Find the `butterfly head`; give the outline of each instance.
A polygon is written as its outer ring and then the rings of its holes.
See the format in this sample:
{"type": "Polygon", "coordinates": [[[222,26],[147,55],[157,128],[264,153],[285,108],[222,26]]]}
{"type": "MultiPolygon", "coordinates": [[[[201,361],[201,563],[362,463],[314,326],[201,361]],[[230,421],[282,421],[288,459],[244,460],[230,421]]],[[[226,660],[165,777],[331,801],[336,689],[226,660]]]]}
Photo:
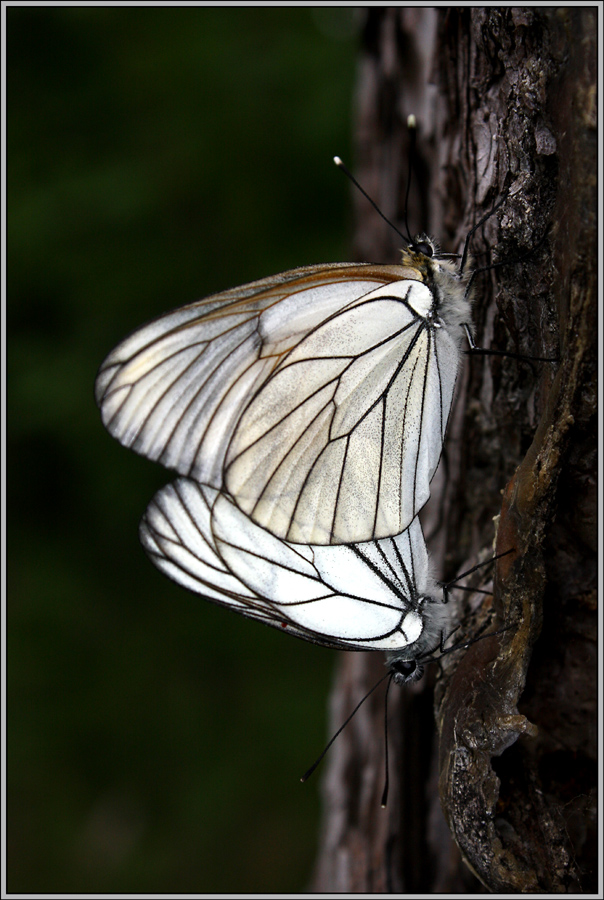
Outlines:
{"type": "Polygon", "coordinates": [[[439,278],[439,274],[446,273],[446,277],[451,277],[457,280],[458,276],[456,266],[441,254],[440,246],[428,235],[421,233],[416,236],[413,241],[401,250],[403,266],[413,269],[424,283],[430,284],[439,278]]]}
{"type": "Polygon", "coordinates": [[[433,259],[437,256],[438,250],[437,245],[426,234],[419,234],[412,242],[402,249],[402,265],[418,270],[421,274],[423,281],[433,272],[434,266],[433,259]]]}
{"type": "Polygon", "coordinates": [[[416,255],[422,256],[430,258],[434,258],[438,256],[440,248],[431,237],[424,233],[419,233],[408,246],[409,250],[416,255]]]}
{"type": "Polygon", "coordinates": [[[443,253],[439,244],[432,238],[424,233],[420,233],[402,250],[403,264],[412,266],[423,271],[432,273],[444,270],[464,282],[468,280],[468,274],[472,268],[472,259],[466,255],[463,272],[453,263],[453,259],[458,258],[458,254],[443,253]]]}

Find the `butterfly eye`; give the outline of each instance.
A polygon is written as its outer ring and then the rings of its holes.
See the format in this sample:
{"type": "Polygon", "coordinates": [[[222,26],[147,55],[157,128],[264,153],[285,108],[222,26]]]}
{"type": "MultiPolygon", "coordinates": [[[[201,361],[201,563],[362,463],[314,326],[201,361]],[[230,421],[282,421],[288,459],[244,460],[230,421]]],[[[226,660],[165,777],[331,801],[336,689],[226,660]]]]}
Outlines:
{"type": "Polygon", "coordinates": [[[417,252],[431,258],[433,257],[434,249],[432,245],[426,241],[419,241],[413,245],[413,249],[417,252]]]}
{"type": "Polygon", "coordinates": [[[393,679],[396,684],[407,684],[418,680],[422,677],[424,670],[423,665],[414,660],[397,660],[390,665],[393,675],[393,679]]]}

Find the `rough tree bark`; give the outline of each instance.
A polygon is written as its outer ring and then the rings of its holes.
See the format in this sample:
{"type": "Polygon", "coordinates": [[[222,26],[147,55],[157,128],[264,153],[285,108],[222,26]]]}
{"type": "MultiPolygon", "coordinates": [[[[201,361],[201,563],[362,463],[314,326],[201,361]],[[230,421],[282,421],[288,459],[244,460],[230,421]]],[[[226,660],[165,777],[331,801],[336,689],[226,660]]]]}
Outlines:
{"type": "MultiPolygon", "coordinates": [[[[511,625],[508,631],[445,657],[421,683],[389,693],[391,792],[387,810],[379,808],[383,781],[383,691],[372,695],[334,745],[324,779],[324,825],[313,888],[322,892],[474,892],[588,892],[596,890],[597,702],[597,248],[596,225],[597,132],[596,128],[597,10],[586,8],[371,8],[367,13],[359,81],[356,173],[387,215],[402,228],[407,158],[406,116],[413,111],[419,121],[419,191],[412,193],[409,228],[433,233],[445,250],[458,252],[469,229],[504,196],[504,204],[471,239],[475,265],[512,260],[477,277],[474,309],[477,345],[533,356],[558,358],[556,363],[529,363],[493,356],[471,357],[461,372],[444,455],[423,520],[438,576],[450,578],[493,554],[515,548],[498,562],[492,595],[461,593],[455,603],[464,634],[511,625]]],[[[334,729],[383,672],[383,660],[370,654],[343,654],[330,706],[334,729]]],[[[358,196],[357,258],[390,262],[397,259],[396,239],[358,196]]],[[[474,583],[488,590],[489,568],[474,573],[474,583]]]]}

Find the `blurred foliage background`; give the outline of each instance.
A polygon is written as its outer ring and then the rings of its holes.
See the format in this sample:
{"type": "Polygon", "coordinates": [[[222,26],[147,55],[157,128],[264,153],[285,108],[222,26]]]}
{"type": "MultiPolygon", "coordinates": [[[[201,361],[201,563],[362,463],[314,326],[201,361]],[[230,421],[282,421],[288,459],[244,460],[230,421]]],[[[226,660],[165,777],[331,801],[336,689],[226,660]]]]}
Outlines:
{"type": "Polygon", "coordinates": [[[326,742],[326,701],[335,654],[243,619],[173,585],[151,566],[137,542],[137,522],[156,489],[170,480],[172,474],[120,447],[103,429],[93,399],[94,374],[106,353],[130,331],[162,312],[216,291],[296,266],[350,258],[350,187],[330,161],[335,152],[349,160],[359,10],[292,8],[11,7],[7,9],[8,564],[7,867],[10,892],[260,892],[304,890],[310,879],[319,819],[318,778],[303,786],[298,779],[326,742]]]}

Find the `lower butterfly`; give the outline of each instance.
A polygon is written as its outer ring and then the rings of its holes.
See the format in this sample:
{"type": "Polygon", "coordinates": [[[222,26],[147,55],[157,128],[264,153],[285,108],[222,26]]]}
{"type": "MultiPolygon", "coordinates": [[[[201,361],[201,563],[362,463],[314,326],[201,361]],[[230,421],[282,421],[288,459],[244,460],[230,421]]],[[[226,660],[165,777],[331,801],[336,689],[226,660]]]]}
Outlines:
{"type": "Polygon", "coordinates": [[[427,551],[419,521],[415,519],[407,530],[396,537],[344,546],[306,545],[292,544],[274,536],[256,524],[224,494],[211,487],[183,478],[161,489],[149,505],[140,525],[141,542],[154,564],[174,581],[214,602],[293,635],[334,649],[387,651],[388,664],[398,681],[409,681],[421,676],[422,662],[443,642],[449,618],[448,608],[431,574],[427,551]]]}

